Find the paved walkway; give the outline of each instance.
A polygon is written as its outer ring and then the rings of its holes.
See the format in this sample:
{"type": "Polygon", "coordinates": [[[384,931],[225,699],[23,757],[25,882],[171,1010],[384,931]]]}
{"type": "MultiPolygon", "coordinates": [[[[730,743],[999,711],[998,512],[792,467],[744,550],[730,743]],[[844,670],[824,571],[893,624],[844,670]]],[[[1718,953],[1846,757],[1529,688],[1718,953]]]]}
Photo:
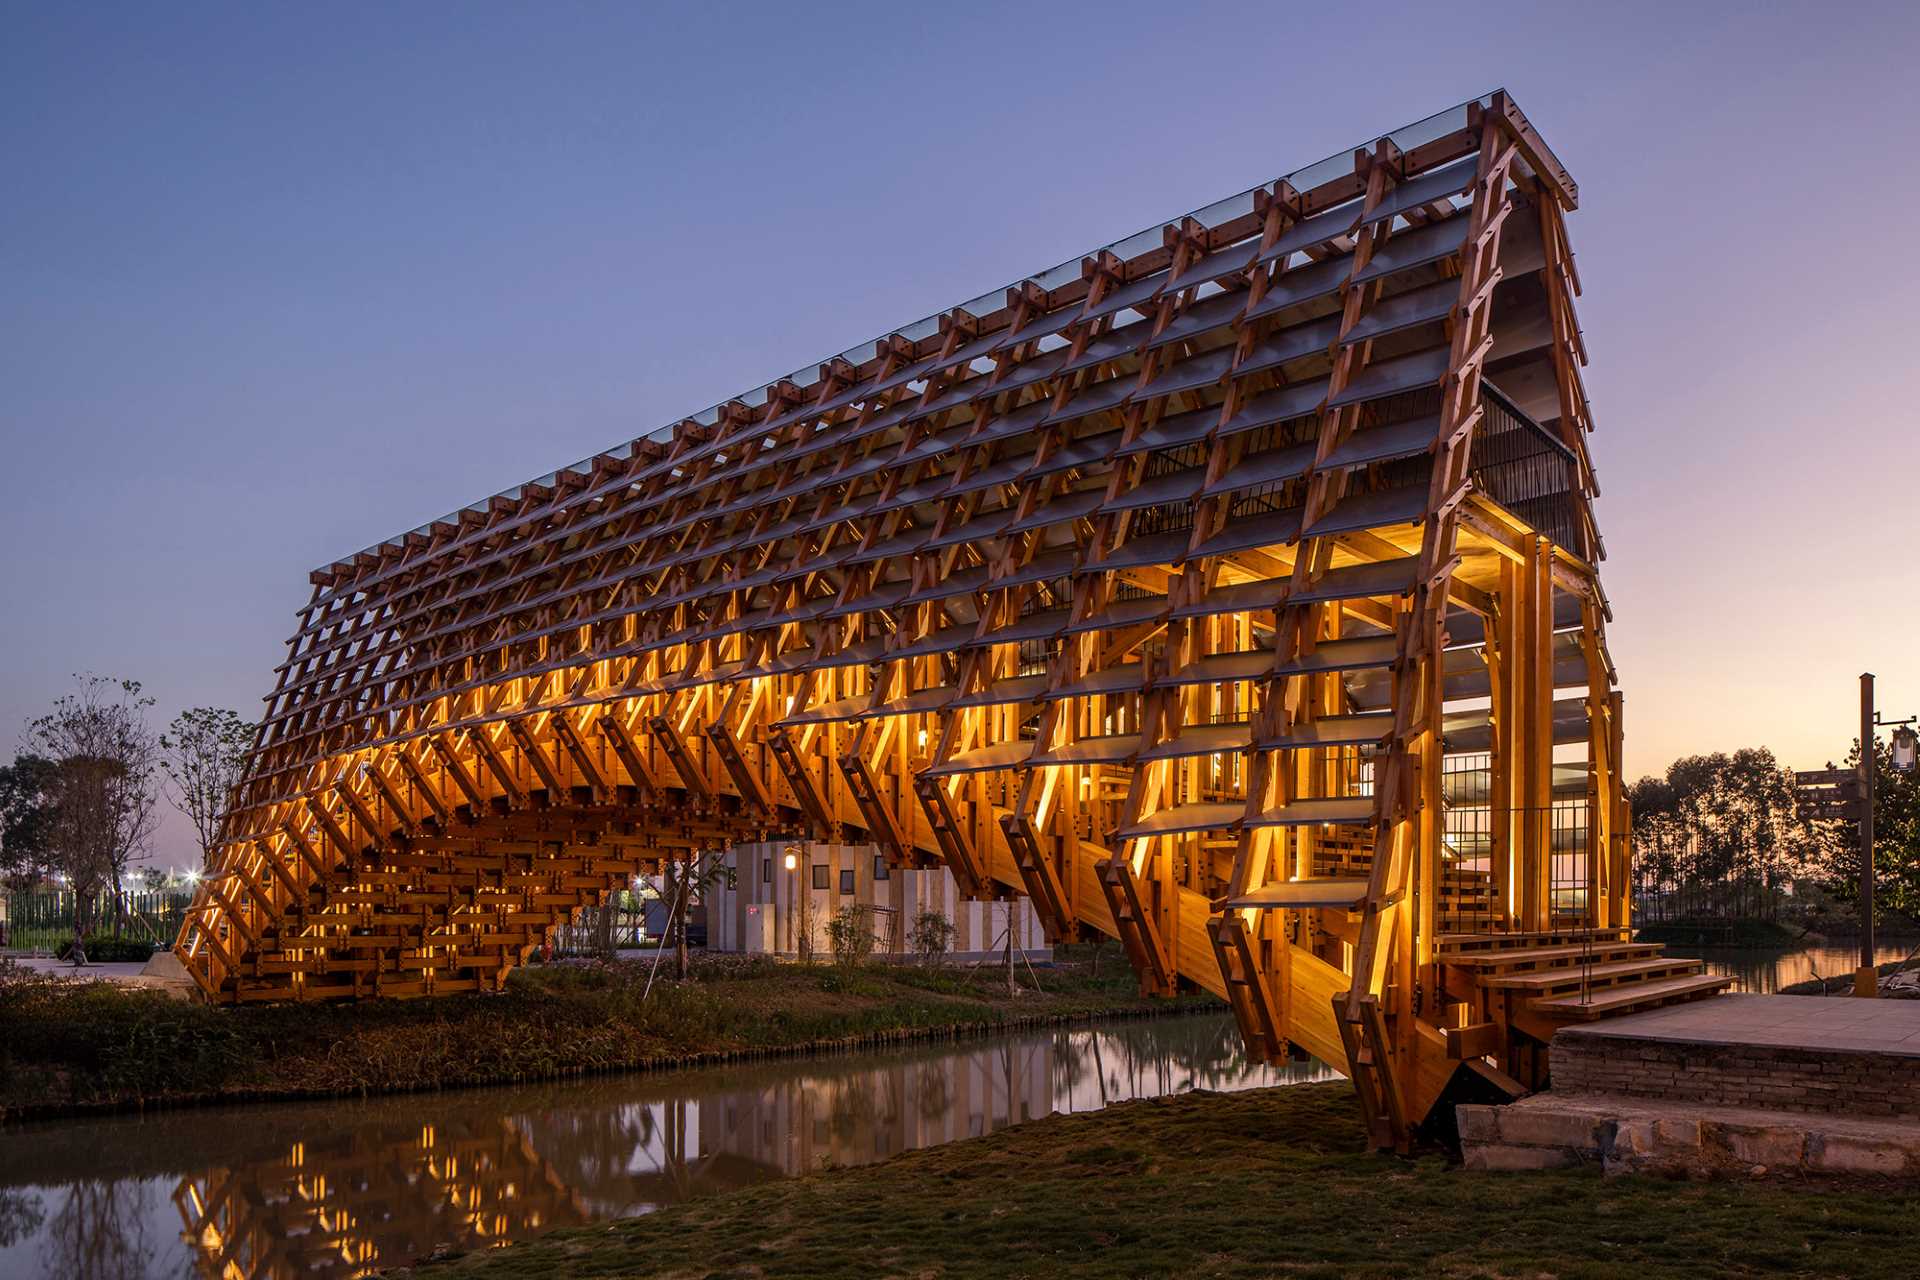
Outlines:
{"type": "Polygon", "coordinates": [[[101,979],[118,981],[140,976],[145,962],[92,963],[76,967],[66,960],[50,957],[14,956],[13,961],[25,969],[68,977],[101,979]]]}
{"type": "Polygon", "coordinates": [[[64,960],[51,957],[14,954],[6,958],[23,968],[67,980],[80,982],[107,981],[123,986],[159,989],[178,995],[189,994],[192,982],[183,976],[174,977],[161,973],[147,973],[147,963],[119,962],[88,964],[77,967],[64,960]]]}
{"type": "Polygon", "coordinates": [[[1670,1041],[1727,1046],[1746,1045],[1920,1056],[1920,1001],[1858,998],[1734,994],[1686,1003],[1563,1029],[1561,1035],[1670,1041]]]}

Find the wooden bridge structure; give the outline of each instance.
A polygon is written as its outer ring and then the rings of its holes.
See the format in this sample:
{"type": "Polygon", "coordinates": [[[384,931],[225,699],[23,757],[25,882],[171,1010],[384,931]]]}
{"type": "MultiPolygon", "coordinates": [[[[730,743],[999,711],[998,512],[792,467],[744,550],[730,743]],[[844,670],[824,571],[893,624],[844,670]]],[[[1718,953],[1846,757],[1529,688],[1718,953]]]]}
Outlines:
{"type": "Polygon", "coordinates": [[[1620,781],[1621,704],[1606,646],[1576,270],[1565,227],[1579,189],[1510,98],[1497,92],[945,312],[315,572],[210,876],[179,936],[178,956],[213,1001],[350,998],[496,989],[569,916],[667,861],[769,835],[868,840],[898,865],[945,865],[968,896],[1028,895],[1054,938],[1117,937],[1148,992],[1203,988],[1229,999],[1253,1054],[1310,1053],[1353,1077],[1379,1143],[1401,1143],[1462,1072],[1515,1089],[1543,1071],[1542,1046],[1558,1021],[1714,991],[1717,981],[1627,941],[1627,814],[1620,781]]]}

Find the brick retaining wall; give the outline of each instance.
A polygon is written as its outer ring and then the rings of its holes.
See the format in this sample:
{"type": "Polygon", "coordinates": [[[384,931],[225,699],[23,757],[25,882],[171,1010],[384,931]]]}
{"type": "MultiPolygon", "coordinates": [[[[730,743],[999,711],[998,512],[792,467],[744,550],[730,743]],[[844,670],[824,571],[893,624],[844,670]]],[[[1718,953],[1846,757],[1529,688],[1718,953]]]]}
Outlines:
{"type": "Polygon", "coordinates": [[[1556,1035],[1551,1048],[1551,1087],[1556,1094],[1601,1094],[1667,1101],[1681,1100],[1717,1106],[1920,1119],[1920,1059],[1910,1055],[1747,1044],[1727,1045],[1582,1034],[1578,1028],[1566,1028],[1556,1035]]]}

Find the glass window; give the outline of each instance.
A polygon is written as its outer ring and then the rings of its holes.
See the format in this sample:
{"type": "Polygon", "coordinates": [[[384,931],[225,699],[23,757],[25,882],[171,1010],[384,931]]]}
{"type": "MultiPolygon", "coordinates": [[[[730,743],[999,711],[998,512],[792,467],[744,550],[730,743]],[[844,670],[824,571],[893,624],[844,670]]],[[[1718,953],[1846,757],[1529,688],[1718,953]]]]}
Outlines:
{"type": "Polygon", "coordinates": [[[812,871],[812,887],[817,890],[824,890],[829,888],[829,868],[824,864],[813,864],[812,871]]]}
{"type": "Polygon", "coordinates": [[[840,893],[844,895],[853,895],[856,891],[855,872],[849,868],[840,872],[840,893]]]}
{"type": "Polygon", "coordinates": [[[875,855],[873,861],[873,877],[877,882],[890,879],[890,870],[884,855],[875,855]]]}
{"type": "Polygon", "coordinates": [[[772,879],[773,861],[771,857],[763,859],[762,868],[762,883],[770,883],[772,879]]]}

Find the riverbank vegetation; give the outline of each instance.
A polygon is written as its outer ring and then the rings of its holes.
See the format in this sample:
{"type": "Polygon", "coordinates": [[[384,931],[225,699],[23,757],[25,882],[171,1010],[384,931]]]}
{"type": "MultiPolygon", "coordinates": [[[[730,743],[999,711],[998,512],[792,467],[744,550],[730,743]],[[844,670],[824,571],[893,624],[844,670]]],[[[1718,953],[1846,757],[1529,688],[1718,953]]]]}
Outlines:
{"type": "Polygon", "coordinates": [[[700,1200],[640,1218],[554,1233],[535,1241],[393,1273],[414,1280],[524,1280],[531,1277],[763,1277],[918,1276],[943,1280],[1126,1276],[1453,1277],[1687,1277],[1838,1276],[1891,1280],[1912,1275],[1911,1225],[1920,1197],[1906,1190],[1780,1182],[1686,1183],[1576,1171],[1470,1175],[1434,1155],[1410,1161],[1363,1151],[1361,1118],[1348,1085],[1337,1083],[1224,1094],[1198,1093],[1037,1120],[982,1138],[906,1154],[878,1165],[823,1172],[700,1200]]]}
{"type": "Polygon", "coordinates": [[[1771,921],[1794,916],[1805,903],[1794,887],[1821,882],[1838,845],[1832,823],[1810,821],[1797,812],[1791,775],[1763,748],[1677,759],[1662,776],[1644,777],[1627,789],[1634,817],[1634,887],[1638,920],[1643,924],[1771,921]]]}
{"type": "MultiPolygon", "coordinates": [[[[1834,936],[1858,931],[1859,856],[1855,828],[1851,822],[1813,817],[1798,806],[1792,775],[1769,751],[1763,748],[1677,759],[1663,775],[1644,777],[1627,789],[1633,812],[1633,889],[1636,923],[1675,930],[1671,938],[1649,932],[1646,938],[1709,945],[1752,946],[1785,945],[1809,933],[1834,936]]],[[[1877,743],[1875,794],[1876,903],[1882,926],[1913,928],[1920,920],[1920,774],[1895,771],[1887,742],[1877,743]]],[[[1857,744],[1844,763],[1850,769],[1858,762],[1857,744]]]]}
{"type": "Polygon", "coordinates": [[[1658,923],[1636,925],[1634,937],[1640,941],[1692,947],[1717,947],[1756,950],[1783,950],[1808,944],[1808,931],[1785,926],[1777,921],[1740,918],[1725,920],[1706,918],[1682,918],[1658,923]]]}
{"type": "Polygon", "coordinates": [[[348,1095],[534,1080],[832,1046],[942,1037],[1016,1026],[1219,1005],[1210,996],[1174,1002],[1142,1000],[1123,959],[1111,949],[1097,965],[1084,956],[1027,974],[1012,994],[1003,968],[866,964],[796,966],[740,956],[697,960],[687,981],[670,981],[668,965],[648,990],[649,965],[639,961],[553,965],[515,971],[504,994],[342,1004],[214,1008],[151,991],[0,969],[0,1119],[18,1119],[91,1110],[232,1100],[348,1095]]]}
{"type": "MultiPolygon", "coordinates": [[[[1851,995],[1855,986],[1855,974],[1851,971],[1833,976],[1810,979],[1782,987],[1777,994],[1783,995],[1851,995]]],[[[1902,958],[1881,962],[1876,967],[1877,977],[1884,979],[1896,973],[1915,967],[1916,955],[1911,954],[1902,958]]],[[[1915,953],[1920,953],[1920,942],[1914,946],[1915,953]]]]}

